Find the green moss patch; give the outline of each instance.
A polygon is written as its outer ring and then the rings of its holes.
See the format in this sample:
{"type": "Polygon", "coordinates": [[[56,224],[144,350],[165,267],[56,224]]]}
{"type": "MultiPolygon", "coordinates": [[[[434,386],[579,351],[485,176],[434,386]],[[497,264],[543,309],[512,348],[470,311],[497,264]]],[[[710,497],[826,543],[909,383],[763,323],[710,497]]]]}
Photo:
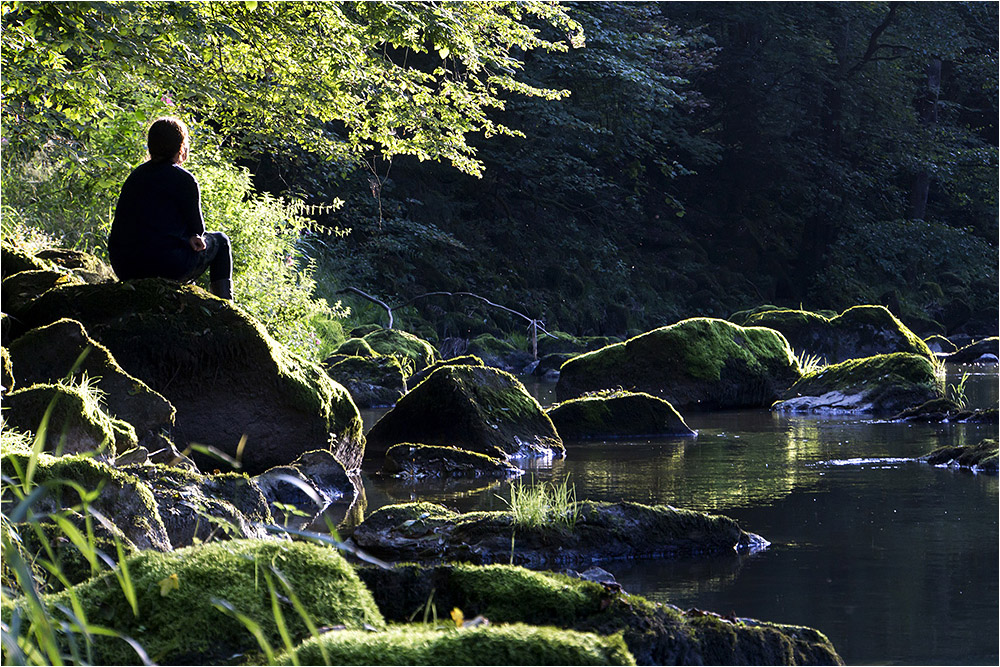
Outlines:
{"type": "MultiPolygon", "coordinates": [[[[384,621],[371,596],[352,569],[336,550],[311,544],[273,541],[240,540],[193,547],[165,554],[148,551],[127,560],[137,598],[137,614],[133,612],[114,576],[110,573],[73,587],[90,623],[97,623],[138,641],[153,661],[163,664],[226,664],[239,655],[259,653],[257,640],[232,613],[242,614],[258,625],[264,638],[273,646],[282,645],[273,604],[280,609],[292,641],[301,641],[310,635],[309,629],[291,603],[292,595],[301,604],[314,627],[343,625],[349,628],[384,627],[384,621]]],[[[124,640],[94,635],[94,664],[139,664],[138,656],[124,640]]],[[[51,614],[58,615],[57,605],[70,606],[67,592],[42,597],[51,614]]]]}
{"type": "Polygon", "coordinates": [[[394,329],[379,329],[364,336],[365,342],[376,352],[383,355],[401,357],[409,361],[412,365],[412,372],[422,370],[437,360],[437,352],[430,343],[409,333],[394,329]]]}
{"type": "Polygon", "coordinates": [[[565,439],[586,439],[646,436],[683,436],[696,435],[695,431],[689,428],[679,413],[667,401],[644,393],[614,392],[607,395],[586,396],[557,404],[547,411],[561,437],[565,439]]]}
{"type": "Polygon", "coordinates": [[[614,590],[597,583],[550,572],[536,572],[509,565],[480,566],[461,564],[427,567],[412,565],[398,565],[389,570],[367,567],[358,569],[387,620],[400,622],[435,610],[439,618],[459,607],[467,618],[480,614],[494,623],[522,623],[557,627],[614,637],[620,634],[639,664],[842,664],[833,646],[823,634],[810,628],[765,623],[748,619],[724,619],[715,614],[693,610],[686,612],[614,590]]]}
{"type": "MultiPolygon", "coordinates": [[[[491,625],[458,629],[442,630],[419,626],[396,626],[385,632],[332,632],[306,642],[293,653],[299,664],[389,665],[635,665],[635,661],[620,636],[607,637],[561,629],[514,624],[501,626],[491,625]]],[[[291,656],[284,656],[277,664],[288,665],[293,663],[291,656]]]]}
{"type": "Polygon", "coordinates": [[[330,377],[346,388],[357,406],[363,408],[393,406],[406,390],[406,382],[403,369],[398,359],[390,356],[348,356],[334,355],[324,361],[323,365],[330,377]]]}
{"type": "Polygon", "coordinates": [[[384,415],[368,433],[368,442],[386,447],[404,442],[443,446],[454,446],[495,457],[549,456],[562,453],[563,445],[551,421],[537,402],[516,378],[500,370],[478,366],[455,365],[441,367],[399,400],[395,408],[384,415]]]}
{"type": "Polygon", "coordinates": [[[789,411],[813,411],[822,410],[895,413],[944,396],[943,378],[938,375],[934,366],[926,356],[902,353],[895,353],[842,362],[805,375],[788,390],[785,399],[775,404],[774,409],[789,411]]]}
{"type": "Polygon", "coordinates": [[[723,320],[707,318],[694,318],[649,332],[624,342],[570,359],[561,367],[557,395],[561,401],[590,392],[615,388],[648,393],[666,400],[676,407],[719,408],[757,407],[768,405],[799,377],[798,367],[784,338],[774,330],[755,327],[740,327],[723,320]]]}
{"type": "Polygon", "coordinates": [[[335,350],[335,354],[340,355],[356,356],[369,358],[380,355],[362,338],[350,338],[343,343],[335,350]]]}

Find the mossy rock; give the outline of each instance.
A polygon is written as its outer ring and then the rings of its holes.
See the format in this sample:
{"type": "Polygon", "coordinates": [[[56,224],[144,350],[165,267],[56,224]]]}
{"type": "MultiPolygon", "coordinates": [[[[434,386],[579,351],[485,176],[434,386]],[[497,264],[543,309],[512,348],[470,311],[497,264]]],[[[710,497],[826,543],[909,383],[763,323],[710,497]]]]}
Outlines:
{"type": "Polygon", "coordinates": [[[32,270],[18,273],[5,278],[0,289],[5,311],[15,316],[19,316],[22,309],[47,291],[61,285],[84,284],[82,280],[55,270],[32,270]]]}
{"type": "Polygon", "coordinates": [[[116,277],[112,269],[96,256],[82,251],[59,248],[52,248],[39,251],[35,254],[36,258],[53,264],[68,270],[84,282],[91,284],[116,281],[116,277]]]}
{"type": "Polygon", "coordinates": [[[0,377],[0,392],[6,393],[14,389],[16,385],[11,358],[7,348],[5,347],[0,347],[0,369],[2,369],[2,377],[0,377]]]}
{"type": "Polygon", "coordinates": [[[353,338],[362,338],[371,333],[372,333],[384,330],[385,328],[380,325],[374,324],[369,324],[367,325],[361,325],[352,329],[349,333],[349,336],[353,338]]]}
{"type": "Polygon", "coordinates": [[[833,318],[803,310],[769,310],[747,317],[747,325],[772,328],[782,333],[796,353],[819,357],[824,363],[837,363],[845,360],[899,352],[930,356],[931,352],[925,343],[884,307],[867,305],[854,307],[833,318]]]}
{"type": "Polygon", "coordinates": [[[792,412],[851,412],[896,414],[907,408],[920,405],[944,395],[943,379],[937,375],[935,367],[926,356],[902,353],[894,353],[846,361],[806,374],[787,391],[783,399],[773,406],[774,410],[792,412]]]}
{"type": "Polygon", "coordinates": [[[962,364],[985,363],[989,363],[996,364],[999,357],[1000,359],[1000,338],[996,337],[990,337],[975,342],[963,347],[945,358],[946,363],[962,364]]]}
{"type": "Polygon", "coordinates": [[[592,336],[576,337],[564,332],[556,331],[548,334],[540,334],[538,338],[538,353],[540,357],[551,354],[557,354],[561,353],[575,355],[585,352],[592,351],[620,342],[622,339],[605,336],[592,336]]]}
{"type": "Polygon", "coordinates": [[[996,439],[984,439],[974,446],[950,446],[939,448],[928,454],[919,458],[919,460],[936,466],[956,466],[993,474],[998,474],[998,445],[996,439]]]}
{"type": "Polygon", "coordinates": [[[15,380],[20,387],[42,382],[53,382],[70,376],[78,380],[86,375],[103,394],[102,401],[109,414],[127,422],[134,427],[141,440],[146,433],[169,429],[174,423],[175,411],[172,405],[160,394],[152,390],[140,380],[126,373],[115,360],[107,348],[88,336],[82,325],[74,320],[62,319],[50,325],[29,331],[11,344],[10,353],[16,368],[15,380]]]}
{"type": "Polygon", "coordinates": [[[142,481],[150,488],[167,532],[171,546],[175,549],[214,539],[261,538],[268,536],[265,526],[273,522],[267,502],[258,486],[244,474],[226,473],[207,475],[164,465],[121,465],[120,470],[142,481]]]}
{"type": "Polygon", "coordinates": [[[529,566],[571,565],[624,558],[663,558],[728,554],[735,556],[737,550],[752,551],[766,547],[767,542],[758,536],[743,531],[733,519],[665,506],[647,506],[634,503],[601,503],[585,501],[567,506],[564,515],[551,514],[543,525],[516,523],[513,512],[502,511],[459,513],[431,503],[415,503],[382,507],[354,529],[351,539],[366,552],[389,561],[458,561],[483,564],[504,562],[529,566]]]}
{"type": "Polygon", "coordinates": [[[259,487],[272,507],[273,514],[283,522],[304,525],[314,516],[334,502],[343,502],[349,505],[357,501],[363,490],[360,480],[353,480],[338,460],[325,450],[314,450],[303,454],[289,465],[275,467],[253,478],[254,483],[259,487]]]}
{"type": "MultiPolygon", "coordinates": [[[[153,662],[161,664],[228,664],[238,656],[261,655],[256,638],[234,614],[241,614],[260,628],[262,638],[274,647],[283,643],[272,605],[281,600],[296,599],[315,627],[344,626],[350,629],[383,628],[385,623],[370,594],[337,550],[312,544],[283,541],[236,540],[191,547],[168,553],[144,552],[126,560],[137,599],[137,614],[130,606],[112,572],[72,588],[89,620],[138,641],[153,662]]],[[[140,664],[139,656],[124,640],[94,635],[93,664],[140,664]]],[[[282,616],[291,640],[299,642],[311,634],[297,611],[288,605],[282,616]]],[[[70,609],[69,591],[41,597],[45,609],[59,617],[58,605],[70,609]]],[[[12,605],[4,606],[4,621],[9,621],[13,612],[12,605]]]]}
{"type": "MultiPolygon", "coordinates": [[[[122,471],[83,455],[55,457],[43,453],[38,456],[32,479],[34,486],[49,486],[49,492],[39,499],[33,509],[36,515],[43,515],[78,506],[82,500],[73,484],[79,485],[86,492],[100,491],[90,505],[113,523],[134,548],[168,551],[171,545],[153,493],[148,484],[128,472],[122,471]]],[[[2,460],[5,473],[20,484],[27,478],[30,455],[19,452],[5,452],[2,460]]],[[[3,501],[5,514],[17,501],[11,490],[5,487],[3,501]]]]}
{"type": "Polygon", "coordinates": [[[608,438],[666,436],[686,436],[697,435],[687,425],[680,414],[668,402],[645,393],[613,392],[609,394],[589,395],[557,404],[546,411],[562,438],[575,440],[608,438]]]}
{"type": "Polygon", "coordinates": [[[950,354],[956,352],[958,349],[956,345],[943,335],[933,335],[924,339],[925,343],[931,351],[936,354],[950,354]]]}
{"type": "Polygon", "coordinates": [[[548,627],[539,627],[520,624],[484,625],[446,631],[423,625],[394,626],[387,631],[377,633],[358,631],[331,632],[306,641],[289,655],[282,656],[275,664],[398,665],[636,665],[621,636],[608,637],[548,627]]]}
{"type": "MultiPolygon", "coordinates": [[[[362,421],[348,393],[317,365],[304,360],[275,342],[262,326],[230,302],[214,297],[200,289],[157,278],[119,283],[58,287],[33,302],[22,315],[27,327],[40,327],[67,316],[82,323],[89,335],[106,346],[124,370],[167,398],[178,412],[171,435],[182,449],[191,443],[212,447],[234,458],[241,448],[243,469],[252,474],[291,461],[303,452],[328,445],[349,470],[359,467],[363,454],[362,421]]],[[[224,465],[217,460],[201,456],[198,464],[212,468],[224,465]]]]}
{"type": "Polygon", "coordinates": [[[532,359],[531,354],[516,347],[507,341],[501,340],[490,334],[484,333],[470,340],[466,351],[470,355],[477,357],[487,366],[510,372],[519,372],[531,363],[532,359]]]}
{"type": "Polygon", "coordinates": [[[382,417],[370,430],[367,437],[372,444],[386,447],[405,442],[444,446],[454,446],[495,457],[507,458],[549,456],[563,453],[564,447],[551,421],[537,402],[514,376],[496,369],[476,366],[456,365],[441,367],[399,400],[396,406],[382,417]]]}
{"type": "Polygon", "coordinates": [[[364,339],[372,349],[382,355],[402,357],[411,363],[413,372],[422,370],[437,360],[437,352],[428,342],[409,333],[394,329],[380,329],[364,335],[364,339]]]}
{"type": "Polygon", "coordinates": [[[50,270],[54,269],[51,264],[37,258],[30,252],[19,245],[9,243],[7,238],[0,245],[0,274],[5,278],[23,272],[29,271],[50,270]]]}
{"type": "Polygon", "coordinates": [[[521,473],[520,469],[505,460],[454,447],[447,447],[405,443],[389,447],[380,474],[386,476],[394,476],[412,479],[460,477],[478,478],[483,477],[504,479],[521,473]]]}
{"type": "Polygon", "coordinates": [[[534,572],[517,566],[456,564],[431,567],[407,564],[388,569],[361,567],[358,573],[367,584],[385,618],[399,623],[423,612],[430,599],[442,617],[444,611],[459,608],[467,618],[479,614],[496,624],[521,624],[552,626],[608,636],[621,635],[639,665],[699,664],[772,665],[832,665],[843,664],[832,644],[822,633],[809,628],[768,623],[744,618],[723,619],[716,614],[694,610],[686,612],[594,583],[551,572],[534,572]]]}
{"type": "Polygon", "coordinates": [[[393,357],[380,355],[368,357],[360,356],[342,356],[338,354],[328,358],[322,364],[331,378],[346,388],[357,406],[361,408],[386,407],[394,405],[406,390],[406,380],[399,360],[393,357]]]}
{"type": "Polygon", "coordinates": [[[764,304],[751,309],[747,309],[735,312],[726,319],[740,326],[748,326],[749,319],[753,316],[771,311],[787,310],[787,308],[770,304],[764,304]]]}
{"type": "Polygon", "coordinates": [[[740,327],[724,320],[708,318],[694,318],[651,331],[626,341],[575,357],[562,364],[556,395],[561,402],[590,392],[619,388],[627,391],[644,392],[666,400],[677,408],[721,409],[768,406],[799,377],[798,366],[785,339],[774,330],[756,327],[740,327]]]}
{"type": "Polygon", "coordinates": [[[350,338],[340,345],[333,353],[339,355],[355,356],[369,358],[380,356],[363,338],[350,338]]]}
{"type": "Polygon", "coordinates": [[[137,446],[137,436],[132,426],[107,414],[102,408],[94,391],[86,391],[76,386],[40,383],[8,393],[4,398],[4,421],[6,426],[42,435],[45,439],[44,450],[64,454],[90,452],[112,461],[119,451],[125,451],[137,446]]]}
{"type": "Polygon", "coordinates": [[[407,383],[409,387],[414,387],[439,368],[447,366],[465,365],[466,366],[477,366],[481,367],[485,366],[483,360],[473,355],[463,355],[437,361],[421,371],[415,373],[408,378],[407,383]]]}

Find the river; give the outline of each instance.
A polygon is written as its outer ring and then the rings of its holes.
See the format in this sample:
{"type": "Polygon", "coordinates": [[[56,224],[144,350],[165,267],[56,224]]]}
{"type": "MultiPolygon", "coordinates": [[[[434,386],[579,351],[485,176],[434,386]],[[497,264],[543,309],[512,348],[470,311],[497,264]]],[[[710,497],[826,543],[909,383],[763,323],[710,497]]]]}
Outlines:
{"type": "MultiPolygon", "coordinates": [[[[978,443],[983,437],[998,438],[998,425],[880,423],[863,417],[778,415],[763,411],[690,413],[684,416],[698,437],[567,443],[567,458],[532,467],[516,484],[568,478],[580,499],[666,504],[730,516],[773,543],[768,550],[752,556],[689,560],[648,560],[601,563],[629,592],[682,607],[814,627],[827,634],[847,664],[996,664],[1000,663],[998,489],[998,477],[906,461],[944,445],[978,443]]],[[[391,501],[432,500],[460,510],[504,509],[509,485],[417,485],[375,481],[365,474],[368,513],[391,501]]],[[[999,399],[997,366],[950,367],[947,382],[955,385],[968,372],[967,395],[973,407],[997,406],[999,399]]],[[[544,406],[554,401],[553,384],[528,383],[528,388],[544,406]]],[[[363,469],[370,473],[381,466],[381,452],[368,451],[363,469]]],[[[381,413],[374,411],[364,414],[369,426],[381,413]]]]}

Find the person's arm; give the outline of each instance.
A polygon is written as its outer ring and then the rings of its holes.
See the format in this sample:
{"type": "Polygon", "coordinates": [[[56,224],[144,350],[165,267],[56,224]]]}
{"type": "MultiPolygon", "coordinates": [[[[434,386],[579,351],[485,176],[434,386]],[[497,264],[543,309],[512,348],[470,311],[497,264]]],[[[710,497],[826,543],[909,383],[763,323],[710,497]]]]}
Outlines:
{"type": "Polygon", "coordinates": [[[200,189],[194,176],[184,170],[190,180],[185,184],[186,188],[182,210],[183,218],[185,222],[185,234],[192,249],[197,252],[204,250],[206,246],[203,237],[205,229],[200,202],[200,189]]]}

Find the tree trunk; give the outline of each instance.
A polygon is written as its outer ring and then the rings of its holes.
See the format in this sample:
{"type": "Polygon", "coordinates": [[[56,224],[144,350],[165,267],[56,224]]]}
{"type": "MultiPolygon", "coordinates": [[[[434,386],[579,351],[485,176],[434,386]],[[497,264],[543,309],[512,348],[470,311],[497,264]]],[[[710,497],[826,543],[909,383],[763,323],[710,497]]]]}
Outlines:
{"type": "MultiPolygon", "coordinates": [[[[942,61],[936,58],[931,60],[927,68],[927,88],[915,104],[922,124],[927,131],[938,123],[938,104],[941,86],[942,61]]],[[[910,192],[910,208],[909,215],[910,219],[919,220],[925,219],[931,179],[930,169],[926,167],[915,175],[910,192]]]]}

